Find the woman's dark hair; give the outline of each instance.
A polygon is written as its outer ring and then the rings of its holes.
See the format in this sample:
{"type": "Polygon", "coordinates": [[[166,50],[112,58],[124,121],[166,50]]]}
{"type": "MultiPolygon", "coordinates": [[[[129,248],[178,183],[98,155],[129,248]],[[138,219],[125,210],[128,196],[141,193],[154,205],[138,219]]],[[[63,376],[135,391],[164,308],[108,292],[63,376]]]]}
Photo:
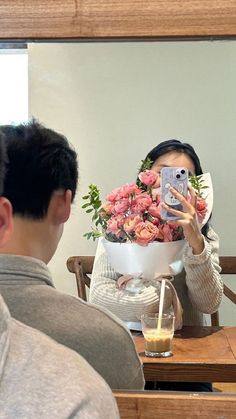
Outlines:
{"type": "MultiPolygon", "coordinates": [[[[181,142],[181,141],[175,139],[171,139],[162,142],[152,149],[147,155],[144,161],[144,166],[146,161],[150,160],[154,163],[159,157],[167,153],[175,151],[181,153],[183,153],[189,156],[193,162],[195,167],[195,175],[199,175],[203,174],[199,158],[194,149],[190,144],[181,142]]],[[[208,221],[202,229],[202,234],[207,237],[207,233],[209,229],[209,221],[208,221]]],[[[143,164],[139,170],[142,171],[143,169],[143,164]]]]}
{"type": "Polygon", "coordinates": [[[170,140],[164,141],[159,144],[150,151],[147,155],[145,159],[149,159],[154,162],[161,156],[169,152],[175,151],[178,152],[186,154],[190,157],[194,164],[195,168],[195,173],[196,175],[200,175],[203,173],[200,162],[199,158],[194,149],[191,145],[187,143],[183,143],[178,140],[172,139],[170,140]]]}

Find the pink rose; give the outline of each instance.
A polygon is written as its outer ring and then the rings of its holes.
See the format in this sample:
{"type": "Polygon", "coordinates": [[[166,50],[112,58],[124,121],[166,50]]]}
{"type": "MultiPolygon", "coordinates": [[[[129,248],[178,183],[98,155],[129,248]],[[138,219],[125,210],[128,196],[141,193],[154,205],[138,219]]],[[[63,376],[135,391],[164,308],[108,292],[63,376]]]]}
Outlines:
{"type": "Polygon", "coordinates": [[[160,198],[161,188],[159,187],[154,188],[156,187],[152,188],[151,195],[152,193],[152,199],[158,201],[156,202],[160,201],[160,198]]]}
{"type": "Polygon", "coordinates": [[[135,228],[135,234],[136,238],[135,242],[138,244],[142,245],[144,246],[149,244],[147,243],[153,242],[156,238],[158,236],[159,230],[157,227],[150,222],[148,221],[144,221],[146,222],[140,222],[135,228]]]}
{"type": "Polygon", "coordinates": [[[115,202],[115,204],[113,208],[113,212],[117,214],[125,214],[127,211],[130,205],[130,203],[128,199],[126,197],[115,202]]]}
{"type": "Polygon", "coordinates": [[[104,204],[103,202],[100,212],[103,212],[101,213],[105,212],[105,216],[106,214],[109,215],[113,212],[112,211],[114,206],[113,203],[109,202],[105,202],[104,204]]]}
{"type": "Polygon", "coordinates": [[[148,209],[148,211],[151,216],[161,218],[160,215],[160,205],[156,204],[157,203],[152,203],[148,209]]]}
{"type": "Polygon", "coordinates": [[[157,239],[162,242],[168,242],[173,241],[173,232],[169,225],[167,224],[161,224],[163,225],[159,225],[159,233],[157,239]]]}
{"type": "Polygon", "coordinates": [[[120,187],[116,188],[110,193],[107,195],[106,200],[112,202],[114,202],[124,198],[128,198],[133,195],[138,195],[142,193],[142,190],[134,183],[130,184],[127,184],[120,187]]]}
{"type": "Polygon", "coordinates": [[[162,223],[160,226],[159,224],[159,230],[157,238],[157,240],[163,242],[164,240],[163,225],[162,223]]]}
{"type": "Polygon", "coordinates": [[[135,198],[132,203],[132,212],[138,214],[140,214],[146,211],[152,203],[152,200],[149,194],[145,193],[142,193],[135,198]]]}
{"type": "Polygon", "coordinates": [[[129,233],[133,232],[137,224],[141,222],[142,220],[142,218],[138,215],[133,214],[135,215],[130,215],[127,217],[126,218],[123,227],[125,231],[125,232],[129,233]]]}
{"type": "Polygon", "coordinates": [[[151,221],[154,225],[159,226],[160,222],[160,219],[155,217],[154,218],[153,216],[151,221]]]}
{"type": "Polygon", "coordinates": [[[162,242],[168,242],[173,241],[173,232],[171,228],[168,224],[163,224],[159,226],[159,233],[157,239],[162,242]]]}
{"type": "Polygon", "coordinates": [[[205,200],[203,198],[197,197],[196,208],[197,213],[199,220],[199,221],[203,220],[207,211],[207,204],[205,200]]]}
{"type": "Polygon", "coordinates": [[[163,230],[163,241],[166,242],[171,242],[173,240],[172,231],[172,230],[168,224],[164,224],[163,227],[162,232],[163,230]]]}
{"type": "Polygon", "coordinates": [[[127,198],[131,196],[132,195],[137,195],[142,193],[141,189],[134,183],[130,184],[123,185],[120,189],[120,197],[123,198],[127,198]]]}
{"type": "Polygon", "coordinates": [[[111,202],[115,202],[116,200],[120,199],[120,192],[121,188],[119,187],[113,190],[107,195],[106,200],[111,202]]]}
{"type": "Polygon", "coordinates": [[[123,224],[124,220],[124,218],[120,215],[115,216],[117,217],[113,217],[107,221],[107,228],[106,232],[109,233],[111,233],[117,236],[119,236],[121,232],[121,228],[123,224]]]}
{"type": "Polygon", "coordinates": [[[154,171],[150,170],[146,170],[144,171],[139,173],[138,177],[141,182],[147,186],[151,186],[155,184],[157,179],[157,175],[154,171]]]}

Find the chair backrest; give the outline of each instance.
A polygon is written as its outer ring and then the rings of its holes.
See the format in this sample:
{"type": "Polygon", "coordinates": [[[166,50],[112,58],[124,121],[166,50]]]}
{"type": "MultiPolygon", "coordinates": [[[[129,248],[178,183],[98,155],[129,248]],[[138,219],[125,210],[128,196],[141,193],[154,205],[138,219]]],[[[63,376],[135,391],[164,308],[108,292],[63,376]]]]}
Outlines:
{"type": "Polygon", "coordinates": [[[138,392],[132,391],[113,391],[114,395],[116,399],[121,419],[147,419],[166,418],[164,419],[183,418],[193,419],[200,418],[236,418],[236,394],[214,393],[198,393],[170,392],[142,391],[138,392]]]}
{"type": "MultiPolygon", "coordinates": [[[[236,256],[220,256],[219,259],[219,263],[221,267],[221,275],[231,275],[236,274],[236,256]]],[[[225,296],[229,299],[235,304],[236,304],[236,293],[233,292],[229,287],[224,284],[224,292],[225,296]]],[[[211,322],[212,326],[219,326],[220,323],[219,318],[219,313],[218,311],[212,314],[211,315],[211,322]]]]}
{"type": "MultiPolygon", "coordinates": [[[[90,276],[92,272],[94,260],[94,256],[71,256],[67,261],[67,266],[69,271],[75,274],[76,278],[77,288],[79,297],[87,302],[86,285],[89,289],[90,285],[90,276]]],[[[229,275],[236,274],[236,256],[220,256],[220,265],[222,269],[221,274],[224,275],[229,275]]],[[[232,291],[229,287],[224,284],[224,293],[228,299],[236,305],[236,293],[232,291]]],[[[219,312],[211,313],[211,322],[212,326],[219,326],[219,312]]]]}
{"type": "MultiPolygon", "coordinates": [[[[224,275],[230,274],[231,275],[236,275],[236,256],[221,256],[220,259],[220,265],[222,269],[221,274],[224,275]]],[[[236,303],[236,293],[235,293],[231,290],[224,284],[224,293],[228,299],[229,298],[235,305],[236,303]]],[[[235,279],[236,281],[236,276],[235,279]]]]}
{"type": "Polygon", "coordinates": [[[75,274],[77,287],[78,295],[81,298],[85,301],[87,301],[86,286],[89,288],[90,286],[90,276],[92,272],[94,261],[95,256],[71,256],[67,261],[67,267],[70,272],[75,274]]]}

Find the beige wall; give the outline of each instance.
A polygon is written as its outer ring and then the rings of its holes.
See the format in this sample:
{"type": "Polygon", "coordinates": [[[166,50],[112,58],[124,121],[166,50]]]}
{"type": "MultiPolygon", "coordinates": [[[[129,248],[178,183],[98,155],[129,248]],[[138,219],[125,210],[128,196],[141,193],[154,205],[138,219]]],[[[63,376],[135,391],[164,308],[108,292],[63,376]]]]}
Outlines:
{"type": "MultiPolygon", "coordinates": [[[[67,272],[65,265],[67,257],[77,254],[95,254],[95,245],[82,237],[83,233],[89,230],[90,219],[81,209],[81,196],[85,194],[89,183],[97,183],[101,188],[104,195],[114,187],[134,179],[140,161],[150,149],[163,139],[174,138],[184,139],[192,144],[201,157],[203,168],[211,173],[214,181],[215,199],[213,223],[221,238],[221,254],[236,254],[235,221],[236,196],[234,192],[236,152],[235,134],[236,130],[236,42],[181,42],[109,43],[29,44],[29,112],[47,125],[65,134],[74,145],[79,154],[80,170],[79,190],[72,211],[72,215],[65,227],[65,231],[57,252],[50,264],[57,287],[69,293],[75,293],[75,284],[72,275],[67,272]]],[[[233,311],[226,314],[226,309],[223,305],[223,314],[225,322],[232,323],[233,311]]]]}

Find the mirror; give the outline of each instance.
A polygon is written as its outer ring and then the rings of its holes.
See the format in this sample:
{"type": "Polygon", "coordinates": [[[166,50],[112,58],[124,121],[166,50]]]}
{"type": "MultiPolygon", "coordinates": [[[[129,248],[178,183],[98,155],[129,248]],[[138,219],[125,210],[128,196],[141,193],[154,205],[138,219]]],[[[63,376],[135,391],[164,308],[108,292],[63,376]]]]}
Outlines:
{"type": "MultiPolygon", "coordinates": [[[[155,42],[55,44],[31,44],[29,48],[30,82],[29,111],[46,124],[65,133],[78,147],[80,162],[80,198],[85,192],[89,182],[97,183],[105,193],[117,184],[133,180],[139,162],[150,148],[163,139],[174,136],[188,140],[197,148],[204,167],[210,170],[214,178],[215,196],[214,224],[220,235],[222,244],[221,253],[234,253],[235,228],[233,223],[234,193],[232,199],[229,189],[235,178],[234,168],[234,135],[235,93],[234,89],[235,43],[229,42],[155,42]]],[[[5,39],[46,39],[50,41],[60,38],[101,41],[103,37],[109,38],[136,38],[148,41],[161,37],[169,38],[178,37],[234,37],[236,9],[226,1],[220,8],[217,1],[181,1],[140,2],[138,10],[134,1],[122,2],[117,2],[109,7],[109,2],[101,1],[98,6],[89,1],[83,3],[71,1],[65,2],[39,1],[33,9],[29,1],[24,1],[24,7],[20,7],[19,2],[1,2],[1,19],[0,38],[5,39]]],[[[60,287],[68,290],[65,277],[73,288],[71,276],[64,270],[60,281],[57,265],[62,273],[66,256],[77,253],[94,253],[94,245],[80,239],[85,227],[89,227],[89,221],[78,207],[74,207],[71,221],[66,227],[64,236],[52,265],[60,287]],[[68,236],[73,237],[73,241],[68,242],[68,236]]]]}
{"type": "Polygon", "coordinates": [[[29,111],[46,124],[66,134],[78,151],[80,166],[80,179],[78,201],[73,209],[70,222],[66,224],[63,238],[51,265],[55,273],[55,278],[61,278],[60,287],[65,286],[67,291],[71,276],[65,270],[62,275],[62,261],[73,254],[95,254],[95,245],[82,237],[83,233],[90,230],[90,217],[81,210],[81,196],[86,194],[89,183],[96,183],[101,189],[103,196],[115,187],[135,179],[139,163],[150,149],[163,139],[178,138],[188,141],[195,147],[201,158],[203,168],[211,172],[214,184],[215,198],[213,217],[213,224],[221,239],[221,254],[235,254],[234,238],[236,230],[234,224],[235,194],[230,194],[230,188],[236,178],[234,168],[236,147],[234,138],[235,128],[235,101],[236,93],[234,68],[236,64],[236,43],[231,41],[204,42],[178,42],[78,43],[29,44],[28,50],[29,70],[29,111]]]}

